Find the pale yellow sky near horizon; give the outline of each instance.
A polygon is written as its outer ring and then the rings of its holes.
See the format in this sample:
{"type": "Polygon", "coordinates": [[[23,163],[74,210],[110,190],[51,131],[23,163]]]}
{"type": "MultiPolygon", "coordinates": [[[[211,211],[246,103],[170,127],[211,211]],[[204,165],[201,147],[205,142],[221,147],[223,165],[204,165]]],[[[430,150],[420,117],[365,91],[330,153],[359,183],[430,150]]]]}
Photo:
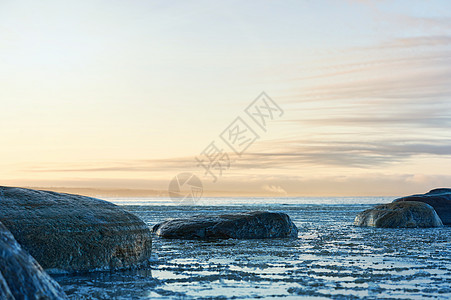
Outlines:
{"type": "Polygon", "coordinates": [[[192,172],[200,177],[206,191],[276,196],[315,196],[400,195],[423,192],[436,187],[451,186],[451,166],[451,4],[446,1],[218,1],[87,1],[65,2],[53,1],[0,1],[0,86],[1,116],[0,185],[52,187],[123,188],[166,190],[171,179],[180,172],[192,172]],[[215,183],[194,160],[213,141],[220,141],[219,135],[240,115],[261,137],[239,157],[229,153],[234,160],[215,183]],[[263,90],[284,110],[283,115],[268,122],[265,133],[243,111],[263,90]]]}

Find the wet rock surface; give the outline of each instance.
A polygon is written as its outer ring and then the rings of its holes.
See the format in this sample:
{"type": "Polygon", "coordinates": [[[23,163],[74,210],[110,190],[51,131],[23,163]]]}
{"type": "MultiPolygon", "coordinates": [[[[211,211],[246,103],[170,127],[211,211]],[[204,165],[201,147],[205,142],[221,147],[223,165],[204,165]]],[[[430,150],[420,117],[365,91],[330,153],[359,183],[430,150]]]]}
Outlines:
{"type": "Polygon", "coordinates": [[[147,225],[136,216],[113,204],[103,200],[82,196],[52,192],[9,187],[0,187],[0,220],[14,236],[21,246],[35,258],[43,268],[51,272],[67,271],[72,272],[125,268],[145,263],[151,255],[151,233],[147,225]]]}
{"type": "Polygon", "coordinates": [[[397,202],[386,204],[378,205],[372,208],[366,210],[358,214],[355,219],[354,224],[358,226],[366,226],[388,228],[413,228],[417,227],[421,228],[438,227],[443,226],[442,222],[435,211],[432,206],[422,202],[407,201],[405,202],[397,202]]]}
{"type": "Polygon", "coordinates": [[[297,238],[298,230],[287,214],[278,212],[255,211],[251,212],[230,214],[218,215],[200,215],[187,218],[174,219],[162,222],[153,227],[153,232],[162,237],[176,239],[226,239],[230,238],[239,239],[254,239],[277,238],[297,238]]]}
{"type": "Polygon", "coordinates": [[[426,203],[433,207],[442,221],[444,225],[451,225],[451,188],[439,188],[430,191],[425,194],[420,194],[408,196],[396,199],[392,202],[414,201],[426,203]]]}
{"type": "Polygon", "coordinates": [[[66,299],[66,296],[61,288],[26,251],[22,249],[13,236],[4,225],[0,223],[0,299],[10,300],[17,299],[66,299]]]}

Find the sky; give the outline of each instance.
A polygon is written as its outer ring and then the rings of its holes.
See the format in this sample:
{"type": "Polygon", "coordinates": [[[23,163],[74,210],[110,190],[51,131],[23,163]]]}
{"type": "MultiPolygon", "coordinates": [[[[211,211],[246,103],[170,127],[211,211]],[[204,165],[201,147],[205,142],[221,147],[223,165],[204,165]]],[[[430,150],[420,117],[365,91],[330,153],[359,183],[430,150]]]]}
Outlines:
{"type": "Polygon", "coordinates": [[[170,181],[178,174],[188,172],[200,177],[206,195],[303,196],[395,196],[425,192],[433,188],[451,185],[451,3],[447,1],[94,1],[18,1],[0,0],[0,137],[0,185],[37,187],[96,188],[154,190],[165,197],[170,181]],[[220,137],[238,117],[259,137],[238,156],[220,137]],[[264,131],[245,111],[263,91],[283,112],[268,119],[264,131]],[[212,142],[230,159],[208,170],[197,162],[212,142]]]}

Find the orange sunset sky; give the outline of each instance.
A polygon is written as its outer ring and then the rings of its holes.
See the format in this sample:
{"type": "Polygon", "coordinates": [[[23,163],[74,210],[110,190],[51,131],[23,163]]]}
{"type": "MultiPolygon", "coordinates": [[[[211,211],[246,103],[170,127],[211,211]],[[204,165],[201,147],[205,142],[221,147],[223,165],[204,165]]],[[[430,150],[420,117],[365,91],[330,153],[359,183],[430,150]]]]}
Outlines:
{"type": "Polygon", "coordinates": [[[313,196],[391,196],[425,192],[435,187],[451,186],[451,3],[446,1],[64,1],[0,1],[0,92],[1,110],[0,185],[34,187],[146,190],[165,197],[170,180],[179,172],[192,172],[202,180],[206,195],[313,196]],[[219,136],[237,117],[241,117],[260,137],[239,157],[235,156],[219,136]],[[268,121],[266,133],[243,111],[263,90],[284,110],[284,114],[268,121]],[[195,160],[213,141],[232,158],[230,165],[215,182],[195,160]]]}

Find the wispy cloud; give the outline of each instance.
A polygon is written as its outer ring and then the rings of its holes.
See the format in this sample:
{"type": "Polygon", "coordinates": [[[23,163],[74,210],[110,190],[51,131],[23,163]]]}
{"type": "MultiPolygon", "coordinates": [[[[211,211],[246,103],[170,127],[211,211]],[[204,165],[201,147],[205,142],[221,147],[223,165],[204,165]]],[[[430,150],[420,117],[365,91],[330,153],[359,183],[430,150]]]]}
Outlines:
{"type": "Polygon", "coordinates": [[[360,168],[380,166],[388,166],[391,164],[404,162],[416,156],[451,156],[451,140],[432,140],[428,143],[425,141],[417,142],[409,140],[402,141],[398,140],[384,140],[375,142],[371,141],[337,141],[317,142],[313,143],[306,140],[300,140],[298,141],[287,141],[284,145],[285,151],[279,152],[274,150],[269,153],[251,153],[247,155],[243,161],[238,161],[236,165],[245,168],[252,168],[261,169],[270,168],[297,168],[307,164],[318,166],[338,166],[350,168],[360,168]]]}
{"type": "Polygon", "coordinates": [[[356,109],[352,110],[345,110],[341,109],[336,115],[320,116],[295,120],[286,120],[281,122],[296,123],[305,126],[341,126],[364,127],[377,126],[380,128],[388,127],[395,128],[405,127],[412,128],[435,128],[448,129],[451,125],[451,110],[444,110],[448,105],[437,105],[443,108],[425,108],[421,107],[415,108],[411,106],[409,111],[401,112],[398,105],[391,107],[386,107],[384,111],[373,111],[369,109],[362,108],[359,114],[355,114],[356,109]]]}
{"type": "Polygon", "coordinates": [[[435,36],[424,36],[410,37],[398,38],[381,44],[381,47],[386,48],[390,47],[397,48],[404,48],[423,47],[446,46],[451,45],[451,36],[447,35],[437,35],[435,36]]]}
{"type": "Polygon", "coordinates": [[[417,99],[434,101],[434,98],[448,96],[451,91],[450,79],[451,71],[447,66],[451,63],[451,51],[442,53],[416,56],[408,58],[393,58],[385,60],[369,60],[347,65],[339,65],[335,71],[329,73],[327,69],[314,77],[303,77],[297,78],[301,87],[292,91],[290,102],[298,104],[308,101],[349,101],[356,99],[362,101],[377,98],[381,100],[385,99],[404,98],[416,103],[417,99]]]}
{"type": "Polygon", "coordinates": [[[391,19],[391,21],[396,23],[399,26],[404,26],[408,28],[420,28],[424,30],[430,31],[434,30],[444,30],[451,29],[451,18],[443,16],[441,17],[438,16],[434,17],[422,17],[410,15],[402,14],[404,15],[398,14],[394,15],[390,15],[386,17],[391,19]]]}
{"type": "Polygon", "coordinates": [[[265,191],[269,191],[268,192],[286,196],[287,194],[287,192],[279,185],[265,185],[261,188],[265,191]]]}
{"type": "Polygon", "coordinates": [[[194,157],[182,157],[184,158],[160,159],[138,160],[110,161],[100,161],[85,163],[68,162],[63,164],[47,163],[40,165],[35,164],[30,166],[27,166],[25,171],[36,172],[56,172],[60,173],[93,172],[149,172],[174,171],[186,169],[190,169],[196,166],[196,162],[194,157]]]}

